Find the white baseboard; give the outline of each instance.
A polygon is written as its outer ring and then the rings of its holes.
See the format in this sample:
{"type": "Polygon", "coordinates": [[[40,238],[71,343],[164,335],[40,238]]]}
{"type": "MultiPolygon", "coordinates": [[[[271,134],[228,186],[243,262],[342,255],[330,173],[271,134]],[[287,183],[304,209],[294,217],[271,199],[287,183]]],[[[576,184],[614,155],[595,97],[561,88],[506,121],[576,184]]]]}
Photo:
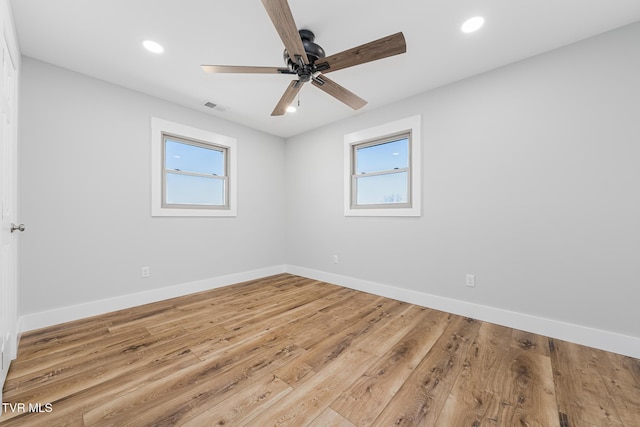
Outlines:
{"type": "Polygon", "coordinates": [[[196,281],[167,287],[84,303],[26,315],[20,316],[18,325],[19,332],[23,332],[119,310],[164,300],[189,294],[221,287],[269,276],[285,272],[285,267],[281,265],[269,267],[196,281]]]}
{"type": "Polygon", "coordinates": [[[443,297],[336,274],[287,264],[284,269],[289,273],[358,290],[451,313],[558,339],[633,357],[640,358],[640,338],[597,329],[497,308],[443,297]]]}

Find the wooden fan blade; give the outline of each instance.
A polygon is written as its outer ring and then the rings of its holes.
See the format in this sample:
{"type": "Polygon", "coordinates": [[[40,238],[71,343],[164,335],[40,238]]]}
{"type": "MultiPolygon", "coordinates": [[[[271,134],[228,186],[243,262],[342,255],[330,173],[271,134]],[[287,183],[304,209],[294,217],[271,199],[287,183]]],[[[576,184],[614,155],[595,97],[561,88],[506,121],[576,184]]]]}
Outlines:
{"type": "Polygon", "coordinates": [[[300,56],[305,64],[309,62],[290,8],[288,4],[287,0],[261,0],[284,45],[292,60],[297,56],[300,56]]]}
{"type": "Polygon", "coordinates": [[[237,66],[215,65],[201,65],[204,72],[211,73],[249,73],[272,74],[293,74],[288,68],[274,67],[250,66],[237,66]]]}
{"type": "Polygon", "coordinates": [[[406,43],[402,32],[394,34],[327,57],[316,62],[316,66],[324,73],[326,73],[361,64],[400,54],[406,53],[406,43]],[[323,70],[324,64],[327,64],[328,68],[323,70]]]}
{"type": "Polygon", "coordinates": [[[285,114],[287,107],[291,105],[303,85],[303,82],[297,80],[293,80],[285,91],[283,95],[274,109],[271,115],[274,116],[280,116],[285,114]]]}
{"type": "Polygon", "coordinates": [[[350,91],[331,80],[322,74],[312,80],[313,85],[319,88],[328,94],[334,97],[352,108],[356,110],[361,108],[368,103],[367,102],[350,91]]]}

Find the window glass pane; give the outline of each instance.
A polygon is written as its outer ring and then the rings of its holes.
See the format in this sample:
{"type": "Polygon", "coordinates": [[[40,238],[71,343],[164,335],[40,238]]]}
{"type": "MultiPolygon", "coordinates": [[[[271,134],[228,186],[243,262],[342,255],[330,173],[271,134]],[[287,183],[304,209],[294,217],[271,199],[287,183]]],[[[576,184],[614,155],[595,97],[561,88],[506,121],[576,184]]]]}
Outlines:
{"type": "Polygon", "coordinates": [[[408,203],[408,172],[393,173],[380,175],[356,177],[357,193],[357,205],[382,204],[408,203]]]}
{"type": "Polygon", "coordinates": [[[187,204],[204,205],[221,206],[225,205],[225,199],[224,188],[225,180],[221,179],[166,173],[166,204],[187,204]]]}
{"type": "Polygon", "coordinates": [[[409,143],[408,138],[404,138],[398,140],[381,144],[356,148],[356,174],[395,169],[408,167],[409,163],[409,156],[408,151],[409,143]]]}
{"type": "Polygon", "coordinates": [[[224,167],[224,155],[223,151],[210,148],[205,148],[184,143],[168,138],[165,139],[165,169],[172,170],[177,170],[222,176],[225,174],[224,167]]]}

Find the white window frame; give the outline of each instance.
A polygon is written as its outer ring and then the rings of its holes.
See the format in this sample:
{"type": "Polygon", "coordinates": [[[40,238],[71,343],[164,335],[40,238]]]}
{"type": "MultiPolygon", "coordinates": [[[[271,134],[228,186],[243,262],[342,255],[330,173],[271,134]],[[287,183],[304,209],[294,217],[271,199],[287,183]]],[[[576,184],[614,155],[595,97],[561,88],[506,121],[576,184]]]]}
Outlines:
{"type": "Polygon", "coordinates": [[[421,150],[421,115],[417,115],[374,127],[350,133],[344,136],[344,216],[390,216],[417,217],[421,216],[421,172],[420,168],[421,150]],[[355,191],[353,187],[355,158],[354,157],[354,146],[364,144],[375,145],[376,141],[383,141],[393,135],[398,135],[404,133],[409,133],[409,181],[408,186],[410,205],[404,204],[395,205],[390,203],[383,206],[375,205],[369,207],[362,205],[355,207],[353,201],[355,191]]]}
{"type": "Polygon", "coordinates": [[[236,155],[237,139],[162,119],[156,117],[151,117],[151,124],[151,216],[186,216],[209,217],[237,217],[237,166],[236,155]],[[223,207],[218,206],[207,208],[200,206],[189,207],[189,204],[182,207],[175,205],[163,206],[164,171],[164,135],[170,135],[184,140],[202,144],[209,144],[214,147],[224,148],[226,153],[227,206],[223,207]]]}

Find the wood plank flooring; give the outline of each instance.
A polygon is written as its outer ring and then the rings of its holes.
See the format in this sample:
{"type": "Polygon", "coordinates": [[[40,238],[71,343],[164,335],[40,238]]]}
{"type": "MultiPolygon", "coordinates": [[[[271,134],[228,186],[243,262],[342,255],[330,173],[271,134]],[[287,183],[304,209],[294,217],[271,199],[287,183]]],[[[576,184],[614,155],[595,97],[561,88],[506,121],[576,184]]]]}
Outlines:
{"type": "Polygon", "coordinates": [[[561,427],[640,426],[640,360],[433,310],[292,275],[283,274],[29,332],[22,336],[17,359],[12,364],[5,386],[0,426],[318,426],[430,426],[445,427],[520,426],[561,427]]]}

